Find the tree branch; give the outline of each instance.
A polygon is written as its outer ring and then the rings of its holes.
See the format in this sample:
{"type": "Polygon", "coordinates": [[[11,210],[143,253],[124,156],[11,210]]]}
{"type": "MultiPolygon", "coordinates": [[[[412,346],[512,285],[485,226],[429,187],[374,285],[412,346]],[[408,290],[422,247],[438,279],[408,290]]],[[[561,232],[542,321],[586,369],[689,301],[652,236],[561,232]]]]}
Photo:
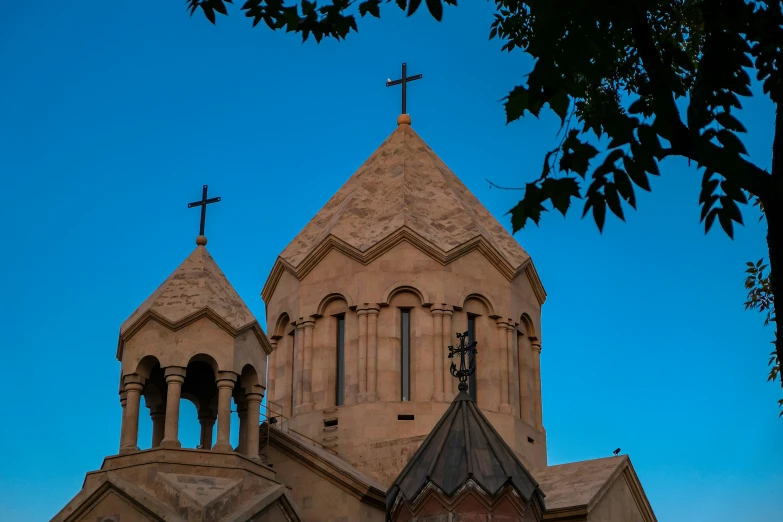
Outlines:
{"type": "Polygon", "coordinates": [[[669,141],[671,146],[669,155],[679,155],[695,161],[734,182],[739,186],[757,196],[764,202],[765,195],[770,189],[770,177],[763,169],[733,153],[726,152],[723,148],[706,140],[701,140],[689,130],[687,126],[683,123],[676,105],[669,78],[669,74],[656,47],[645,9],[638,9],[636,21],[632,27],[632,34],[637,46],[642,63],[648,75],[656,117],[654,125],[660,135],[669,141]]]}

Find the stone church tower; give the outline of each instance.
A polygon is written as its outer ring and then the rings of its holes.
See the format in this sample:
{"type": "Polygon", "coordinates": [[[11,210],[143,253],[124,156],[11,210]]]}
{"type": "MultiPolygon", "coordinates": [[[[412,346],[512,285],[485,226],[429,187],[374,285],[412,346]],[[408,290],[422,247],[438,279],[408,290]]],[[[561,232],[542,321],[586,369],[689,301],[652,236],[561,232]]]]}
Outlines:
{"type": "Polygon", "coordinates": [[[279,255],[261,293],[267,310],[266,334],[206,249],[207,239],[201,234],[192,253],[121,326],[117,354],[121,368],[119,389],[123,425],[118,454],[106,457],[100,470],[88,473],[81,491],[52,520],[56,522],[354,522],[454,522],[474,520],[542,522],[655,522],[655,517],[627,455],[548,466],[542,413],[541,360],[541,308],[546,296],[531,258],[411,128],[410,116],[402,114],[394,131],[279,255]],[[477,346],[474,374],[457,388],[448,348],[463,331],[477,346]],[[183,448],[179,440],[180,401],[194,403],[202,430],[198,448],[183,448]],[[153,429],[148,441],[138,435],[141,414],[150,414],[153,429]],[[232,416],[238,421],[238,433],[231,435],[232,416]]]}
{"type": "Polygon", "coordinates": [[[270,359],[268,401],[287,420],[290,428],[332,449],[353,465],[384,483],[392,481],[456,396],[446,351],[458,332],[470,331],[479,345],[471,391],[479,407],[529,467],[546,466],[546,439],[542,419],[540,369],[540,311],[546,296],[531,258],[410,126],[410,117],[400,116],[397,128],[280,254],[263,290],[272,353],[270,359]]]}

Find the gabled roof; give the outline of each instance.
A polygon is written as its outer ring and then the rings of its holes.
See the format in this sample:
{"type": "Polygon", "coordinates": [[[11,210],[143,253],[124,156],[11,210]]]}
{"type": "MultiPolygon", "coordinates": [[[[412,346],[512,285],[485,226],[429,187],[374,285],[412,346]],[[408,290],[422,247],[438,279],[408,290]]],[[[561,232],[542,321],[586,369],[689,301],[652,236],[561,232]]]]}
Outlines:
{"type": "MultiPolygon", "coordinates": [[[[270,445],[305,466],[315,471],[320,475],[326,477],[360,500],[380,510],[384,509],[384,500],[385,486],[365,474],[338,456],[325,449],[317,443],[291,430],[285,431],[276,428],[268,429],[270,445]]],[[[265,425],[262,425],[261,430],[265,430],[265,425]]]]}
{"type": "Polygon", "coordinates": [[[588,515],[617,480],[626,480],[644,521],[655,522],[656,518],[628,456],[623,455],[569,463],[533,469],[532,472],[546,496],[547,520],[559,520],[561,516],[566,520],[576,512],[588,515]]]}
{"type": "Polygon", "coordinates": [[[389,489],[386,496],[387,515],[400,494],[410,503],[431,483],[448,496],[452,496],[465,483],[472,480],[490,496],[496,495],[507,485],[512,486],[525,502],[529,502],[533,496],[537,496],[543,507],[543,495],[536,481],[512,450],[478,408],[464,389],[458,395],[389,489]]]}
{"type": "Polygon", "coordinates": [[[165,319],[172,324],[204,310],[210,310],[233,329],[238,330],[257,322],[255,318],[207,250],[205,246],[199,244],[179,266],[139,307],[121,326],[120,331],[121,336],[132,327],[149,312],[165,319]]]}
{"type": "Polygon", "coordinates": [[[477,238],[483,238],[515,270],[530,258],[519,244],[491,214],[408,124],[401,124],[337,192],[283,251],[279,257],[295,269],[330,236],[361,252],[365,252],[404,226],[445,254],[477,238]]]}

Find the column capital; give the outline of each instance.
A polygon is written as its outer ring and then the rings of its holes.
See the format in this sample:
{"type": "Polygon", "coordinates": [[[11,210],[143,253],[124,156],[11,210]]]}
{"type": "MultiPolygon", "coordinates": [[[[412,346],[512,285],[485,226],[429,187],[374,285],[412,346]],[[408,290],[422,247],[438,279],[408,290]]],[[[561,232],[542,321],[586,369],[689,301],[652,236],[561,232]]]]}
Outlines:
{"type": "Polygon", "coordinates": [[[442,316],[444,315],[444,311],[442,309],[432,308],[430,310],[432,316],[435,317],[442,316]]]}
{"type": "Polygon", "coordinates": [[[138,374],[128,374],[123,376],[123,385],[126,390],[127,385],[131,383],[136,383],[142,385],[144,384],[146,380],[138,374]]]}
{"type": "Polygon", "coordinates": [[[356,306],[357,314],[362,312],[366,314],[379,314],[380,305],[376,303],[364,303],[356,306]]]}
{"type": "Polygon", "coordinates": [[[443,313],[453,313],[454,306],[443,303],[432,303],[430,307],[431,312],[439,311],[443,313]]]}
{"type": "Polygon", "coordinates": [[[496,324],[498,329],[503,330],[509,329],[510,323],[513,324],[513,321],[511,321],[507,318],[500,317],[496,319],[496,324]]]}
{"type": "Polygon", "coordinates": [[[249,393],[245,395],[245,402],[256,402],[260,403],[263,399],[263,394],[259,393],[249,393]]]}
{"type": "Polygon", "coordinates": [[[237,380],[237,375],[232,372],[218,372],[216,379],[216,383],[218,388],[226,388],[233,389],[237,380]]]}
{"type": "Polygon", "coordinates": [[[532,349],[537,352],[540,353],[542,348],[541,345],[542,344],[539,338],[534,336],[530,336],[528,339],[529,339],[531,346],[532,349]]]}
{"type": "Polygon", "coordinates": [[[127,392],[132,391],[136,391],[140,393],[143,391],[143,386],[141,383],[135,382],[129,382],[125,384],[126,399],[127,401],[127,392]]]}
{"type": "Polygon", "coordinates": [[[171,375],[176,375],[180,376],[184,378],[186,374],[186,368],[178,366],[170,366],[165,368],[164,369],[164,376],[167,377],[171,375]]]}
{"type": "Polygon", "coordinates": [[[307,319],[303,319],[299,322],[297,323],[297,327],[301,326],[302,329],[309,328],[313,328],[315,324],[315,319],[309,318],[307,319]]]}

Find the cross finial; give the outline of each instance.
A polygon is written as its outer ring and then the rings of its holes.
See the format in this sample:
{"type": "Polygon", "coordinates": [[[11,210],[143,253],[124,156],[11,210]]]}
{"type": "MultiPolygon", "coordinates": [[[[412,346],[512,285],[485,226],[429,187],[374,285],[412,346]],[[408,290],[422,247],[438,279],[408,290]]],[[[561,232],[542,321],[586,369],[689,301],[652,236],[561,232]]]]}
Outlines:
{"type": "Polygon", "coordinates": [[[407,82],[414,81],[422,78],[422,75],[420,74],[412,76],[407,76],[407,67],[406,63],[402,63],[402,74],[400,79],[396,80],[387,79],[386,86],[389,87],[401,84],[402,86],[402,113],[403,115],[407,114],[407,82]]]}
{"type": "Polygon", "coordinates": [[[475,348],[478,342],[468,342],[469,332],[461,333],[456,333],[460,343],[458,349],[452,346],[448,346],[449,352],[448,358],[452,358],[458,354],[460,358],[460,365],[458,370],[455,362],[452,362],[450,369],[451,374],[459,379],[459,383],[458,387],[459,391],[468,391],[468,386],[467,381],[469,376],[475,372],[475,361],[474,357],[477,352],[475,348]],[[466,365],[466,356],[468,356],[468,364],[466,365]]]}
{"type": "Polygon", "coordinates": [[[200,229],[199,236],[197,239],[197,245],[206,245],[206,237],[204,237],[206,213],[206,205],[213,203],[220,202],[222,198],[216,197],[208,199],[207,195],[208,193],[208,185],[203,185],[201,201],[193,202],[188,204],[188,208],[201,206],[200,229]]]}

